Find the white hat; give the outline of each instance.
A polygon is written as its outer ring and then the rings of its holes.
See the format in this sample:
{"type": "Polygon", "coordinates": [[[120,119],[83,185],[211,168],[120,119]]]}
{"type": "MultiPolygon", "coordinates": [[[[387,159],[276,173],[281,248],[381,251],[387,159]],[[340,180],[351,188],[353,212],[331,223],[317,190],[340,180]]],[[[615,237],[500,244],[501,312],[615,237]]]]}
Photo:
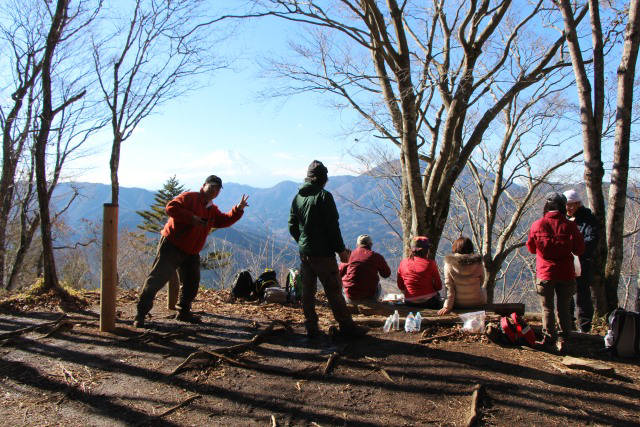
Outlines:
{"type": "Polygon", "coordinates": [[[364,234],[357,237],[357,246],[366,246],[370,248],[372,245],[372,240],[369,235],[364,234]]]}
{"type": "Polygon", "coordinates": [[[579,195],[575,190],[571,189],[571,190],[566,191],[562,194],[566,197],[568,203],[581,202],[581,199],[579,195]]]}

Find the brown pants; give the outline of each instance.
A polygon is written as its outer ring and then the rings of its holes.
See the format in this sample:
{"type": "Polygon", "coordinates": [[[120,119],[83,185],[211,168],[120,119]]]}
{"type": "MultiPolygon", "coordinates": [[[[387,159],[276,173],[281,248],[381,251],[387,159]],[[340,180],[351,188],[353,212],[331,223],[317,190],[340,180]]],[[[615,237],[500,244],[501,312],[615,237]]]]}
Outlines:
{"type": "Polygon", "coordinates": [[[576,290],[576,284],[575,280],[565,281],[548,280],[540,281],[536,286],[536,290],[539,296],[543,308],[542,325],[542,331],[544,335],[549,337],[553,341],[557,339],[558,335],[556,328],[556,314],[554,306],[554,297],[557,297],[557,315],[560,325],[561,331],[560,333],[563,338],[567,338],[572,328],[572,315],[570,312],[570,302],[576,290]]]}
{"type": "Polygon", "coordinates": [[[155,259],[150,272],[146,280],[137,305],[137,317],[143,317],[150,312],[153,305],[153,301],[157,293],[167,282],[177,269],[180,284],[179,309],[182,311],[190,311],[191,305],[197,294],[200,278],[200,259],[199,255],[191,255],[184,252],[179,249],[162,236],[159,243],[155,259]]]}
{"type": "Polygon", "coordinates": [[[300,270],[300,274],[302,285],[302,304],[305,317],[305,325],[308,332],[314,332],[318,330],[318,317],[315,308],[317,285],[317,278],[322,284],[330,307],[336,320],[343,331],[353,328],[354,324],[350,313],[347,308],[342,292],[342,284],[338,270],[338,265],[334,257],[313,257],[300,254],[301,263],[300,270]]]}

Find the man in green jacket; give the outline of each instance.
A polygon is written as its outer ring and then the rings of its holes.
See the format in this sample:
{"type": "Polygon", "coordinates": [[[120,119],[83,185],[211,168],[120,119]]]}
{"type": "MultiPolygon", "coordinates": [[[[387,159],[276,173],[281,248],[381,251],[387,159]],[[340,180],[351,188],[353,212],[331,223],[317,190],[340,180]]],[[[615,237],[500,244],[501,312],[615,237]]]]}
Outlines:
{"type": "Polygon", "coordinates": [[[346,262],[349,256],[349,250],[345,248],[339,226],[339,217],[333,196],[323,188],[328,180],[327,169],[320,161],[314,160],[309,166],[306,179],[292,202],[289,220],[289,232],[298,244],[301,262],[300,273],[303,291],[302,302],[307,334],[310,338],[320,336],[318,317],[315,308],[315,298],[318,277],[322,283],[330,307],[344,337],[356,337],[366,335],[367,329],[355,325],[345,303],[341,290],[341,281],[338,270],[335,254],[339,253],[341,261],[346,262]]]}

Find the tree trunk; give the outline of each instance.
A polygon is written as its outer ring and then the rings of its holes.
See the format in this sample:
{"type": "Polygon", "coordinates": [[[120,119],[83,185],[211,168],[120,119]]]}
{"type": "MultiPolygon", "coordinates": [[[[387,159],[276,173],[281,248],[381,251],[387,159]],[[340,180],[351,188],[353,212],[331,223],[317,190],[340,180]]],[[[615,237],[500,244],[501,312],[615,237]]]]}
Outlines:
{"type": "Polygon", "coordinates": [[[119,191],[118,170],[119,166],[120,152],[122,140],[117,129],[114,129],[114,136],[111,155],[110,160],[110,173],[111,183],[112,199],[111,204],[118,206],[119,191]]]}
{"type": "Polygon", "coordinates": [[[607,218],[607,245],[608,253],[605,272],[605,285],[608,312],[618,307],[618,297],[617,293],[623,257],[623,238],[629,163],[631,121],[633,101],[633,88],[635,73],[635,68],[640,40],[640,0],[631,0],[629,11],[629,21],[626,28],[624,46],[621,60],[618,70],[617,102],[616,123],[614,147],[614,157],[609,194],[609,210],[607,218]]]}
{"type": "Polygon", "coordinates": [[[50,211],[49,206],[49,196],[47,186],[46,161],[46,149],[53,119],[55,115],[52,105],[52,87],[51,74],[53,53],[60,40],[63,29],[66,23],[68,7],[70,0],[58,0],[47,39],[43,61],[42,76],[42,109],[40,117],[40,126],[34,146],[36,181],[41,222],[41,233],[43,256],[43,289],[47,290],[59,288],[52,243],[50,211]]]}
{"type": "Polygon", "coordinates": [[[589,1],[591,21],[594,63],[594,98],[592,101],[591,87],[580,48],[577,32],[577,25],[569,0],[562,0],[557,3],[563,15],[564,27],[576,81],[577,93],[580,105],[584,158],[584,177],[587,195],[590,207],[598,222],[598,244],[594,264],[595,269],[594,280],[591,284],[596,301],[596,311],[602,316],[606,311],[606,297],[602,280],[606,255],[605,217],[606,215],[602,182],[604,171],[601,155],[601,135],[603,115],[602,110],[604,91],[602,86],[604,79],[604,72],[602,52],[602,35],[600,29],[600,21],[597,1],[589,1]]]}

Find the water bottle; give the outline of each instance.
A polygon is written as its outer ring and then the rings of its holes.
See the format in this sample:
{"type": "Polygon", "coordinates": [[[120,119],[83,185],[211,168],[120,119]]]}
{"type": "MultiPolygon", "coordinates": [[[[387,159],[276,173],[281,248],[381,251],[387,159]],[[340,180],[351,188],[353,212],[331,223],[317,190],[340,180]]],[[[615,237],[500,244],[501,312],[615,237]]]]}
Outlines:
{"type": "Polygon", "coordinates": [[[415,320],[414,316],[412,312],[410,312],[406,317],[404,326],[405,332],[413,332],[415,328],[415,320]]]}
{"type": "Polygon", "coordinates": [[[400,330],[399,323],[399,314],[397,310],[396,309],[393,315],[393,330],[400,330]]]}
{"type": "Polygon", "coordinates": [[[613,346],[614,342],[614,338],[612,330],[608,330],[608,331],[604,338],[605,347],[607,348],[611,348],[613,346]]]}
{"type": "Polygon", "coordinates": [[[422,317],[420,313],[421,312],[417,312],[415,316],[415,328],[416,332],[419,332],[421,329],[421,325],[422,317]]]}
{"type": "Polygon", "coordinates": [[[388,333],[391,329],[393,322],[393,317],[391,314],[386,320],[383,327],[383,331],[386,333],[388,333]]]}

